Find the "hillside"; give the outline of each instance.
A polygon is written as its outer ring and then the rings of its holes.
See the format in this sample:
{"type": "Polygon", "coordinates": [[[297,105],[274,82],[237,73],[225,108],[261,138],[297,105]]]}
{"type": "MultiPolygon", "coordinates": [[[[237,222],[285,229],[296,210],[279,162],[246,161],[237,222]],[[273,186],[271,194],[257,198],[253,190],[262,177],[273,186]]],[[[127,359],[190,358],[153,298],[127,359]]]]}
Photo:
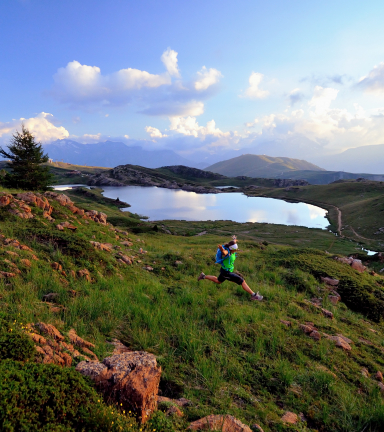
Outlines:
{"type": "Polygon", "coordinates": [[[295,159],[283,157],[271,157],[263,155],[258,155],[246,154],[228,160],[216,163],[206,168],[206,170],[219,173],[231,177],[241,176],[256,177],[278,177],[279,175],[288,171],[305,170],[318,171],[322,171],[323,169],[304,160],[295,159]]]}
{"type": "MultiPolygon", "coordinates": [[[[371,270],[358,272],[345,260],[321,250],[282,246],[266,241],[268,224],[219,224],[216,233],[189,237],[165,234],[160,225],[146,224],[130,213],[121,213],[112,202],[80,190],[69,192],[73,203],[61,195],[47,194],[36,201],[31,194],[16,195],[16,191],[4,191],[0,199],[1,263],[0,293],[1,303],[0,377],[0,421],[10,430],[66,430],[174,432],[187,430],[189,423],[210,414],[231,414],[255,430],[267,432],[287,431],[380,431],[384,420],[384,410],[376,373],[384,369],[382,341],[384,310],[384,278],[371,270]],[[65,339],[74,337],[73,329],[100,360],[112,352],[111,338],[117,337],[131,350],[141,350],[155,354],[162,371],[160,393],[172,399],[188,398],[181,418],[171,412],[168,401],[145,425],[139,425],[128,411],[101,399],[73,368],[80,359],[92,355],[80,347],[79,359],[73,354],[72,367],[42,363],[48,354],[42,354],[42,323],[54,325],[65,339]],[[237,267],[252,288],[264,294],[264,302],[253,304],[242,289],[228,282],[219,287],[207,281],[196,282],[198,273],[216,274],[218,269],[214,262],[216,245],[225,241],[234,233],[239,234],[240,248],[237,267]],[[259,242],[248,236],[251,226],[259,230],[259,242]],[[32,354],[28,337],[41,350],[32,354]],[[11,340],[18,341],[17,349],[5,349],[11,340]],[[285,421],[289,418],[297,423],[293,426],[285,421]],[[36,336],[27,336],[31,328],[36,336]],[[14,398],[16,379],[18,392],[14,398]]],[[[343,248],[343,240],[324,232],[337,246],[340,253],[343,248]]],[[[378,270],[383,264],[378,257],[365,263],[378,270]]],[[[56,362],[64,355],[56,351],[51,361],[56,362]]],[[[310,238],[312,230],[302,231],[303,238],[310,238]]],[[[285,227],[280,227],[283,242],[285,227]]]]}

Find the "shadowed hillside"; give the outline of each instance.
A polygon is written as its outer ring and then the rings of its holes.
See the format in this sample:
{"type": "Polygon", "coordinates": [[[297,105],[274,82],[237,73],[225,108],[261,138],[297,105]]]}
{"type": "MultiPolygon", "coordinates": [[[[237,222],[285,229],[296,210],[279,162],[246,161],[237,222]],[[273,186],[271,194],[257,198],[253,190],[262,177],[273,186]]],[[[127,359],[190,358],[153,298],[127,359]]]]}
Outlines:
{"type": "Polygon", "coordinates": [[[206,168],[206,170],[219,173],[231,177],[241,176],[256,177],[276,177],[289,171],[303,170],[322,171],[323,169],[304,160],[295,159],[283,157],[271,157],[263,155],[257,155],[247,154],[241,156],[214,164],[206,168]]]}

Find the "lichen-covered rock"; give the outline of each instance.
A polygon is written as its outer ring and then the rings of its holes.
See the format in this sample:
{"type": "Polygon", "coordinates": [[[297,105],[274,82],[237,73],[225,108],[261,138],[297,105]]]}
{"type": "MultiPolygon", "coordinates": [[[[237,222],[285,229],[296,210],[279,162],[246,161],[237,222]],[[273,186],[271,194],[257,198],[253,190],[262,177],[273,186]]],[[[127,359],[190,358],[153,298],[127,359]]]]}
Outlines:
{"type": "Polygon", "coordinates": [[[158,367],[155,356],[145,352],[136,352],[132,351],[114,355],[110,357],[105,358],[102,363],[96,362],[81,362],[77,365],[76,370],[85,375],[90,377],[95,383],[98,390],[102,392],[106,398],[121,405],[125,410],[129,409],[135,412],[140,418],[143,424],[157,408],[157,399],[158,389],[161,373],[161,367],[158,367]]]}
{"type": "Polygon", "coordinates": [[[55,340],[62,341],[64,340],[64,336],[52,325],[50,324],[46,324],[42,322],[40,322],[36,324],[36,327],[43,333],[53,337],[55,340]]]}
{"type": "Polygon", "coordinates": [[[215,430],[225,432],[252,432],[249,426],[245,425],[241,421],[230,415],[210,415],[195,421],[189,425],[188,430],[197,430],[195,431],[204,430],[215,430]]]}

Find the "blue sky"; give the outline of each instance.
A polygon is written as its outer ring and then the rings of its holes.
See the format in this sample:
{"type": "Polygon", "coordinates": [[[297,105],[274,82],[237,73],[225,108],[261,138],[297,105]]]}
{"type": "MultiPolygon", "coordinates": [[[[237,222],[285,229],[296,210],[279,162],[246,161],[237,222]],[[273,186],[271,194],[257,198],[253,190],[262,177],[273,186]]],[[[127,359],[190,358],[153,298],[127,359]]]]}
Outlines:
{"type": "Polygon", "coordinates": [[[1,48],[0,87],[0,142],[5,144],[22,120],[44,144],[63,137],[82,142],[95,142],[110,139],[127,141],[138,140],[147,148],[170,148],[186,156],[198,151],[203,155],[240,148],[281,153],[275,155],[295,157],[339,152],[350,147],[384,143],[384,33],[382,29],[384,3],[377,1],[287,1],[211,0],[187,2],[174,1],[68,0],[61,2],[49,0],[4,0],[0,6],[0,40],[1,48]]]}

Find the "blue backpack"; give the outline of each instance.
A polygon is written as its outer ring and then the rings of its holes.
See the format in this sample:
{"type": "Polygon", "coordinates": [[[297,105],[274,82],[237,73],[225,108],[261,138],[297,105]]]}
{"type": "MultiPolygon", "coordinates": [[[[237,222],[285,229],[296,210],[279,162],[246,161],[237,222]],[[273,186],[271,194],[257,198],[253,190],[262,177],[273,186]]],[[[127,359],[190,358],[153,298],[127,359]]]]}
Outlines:
{"type": "Polygon", "coordinates": [[[224,249],[228,251],[229,253],[229,255],[225,255],[224,257],[220,249],[221,248],[218,248],[216,254],[216,258],[215,263],[222,264],[224,260],[228,258],[230,254],[230,250],[223,245],[222,245],[224,249]]]}

